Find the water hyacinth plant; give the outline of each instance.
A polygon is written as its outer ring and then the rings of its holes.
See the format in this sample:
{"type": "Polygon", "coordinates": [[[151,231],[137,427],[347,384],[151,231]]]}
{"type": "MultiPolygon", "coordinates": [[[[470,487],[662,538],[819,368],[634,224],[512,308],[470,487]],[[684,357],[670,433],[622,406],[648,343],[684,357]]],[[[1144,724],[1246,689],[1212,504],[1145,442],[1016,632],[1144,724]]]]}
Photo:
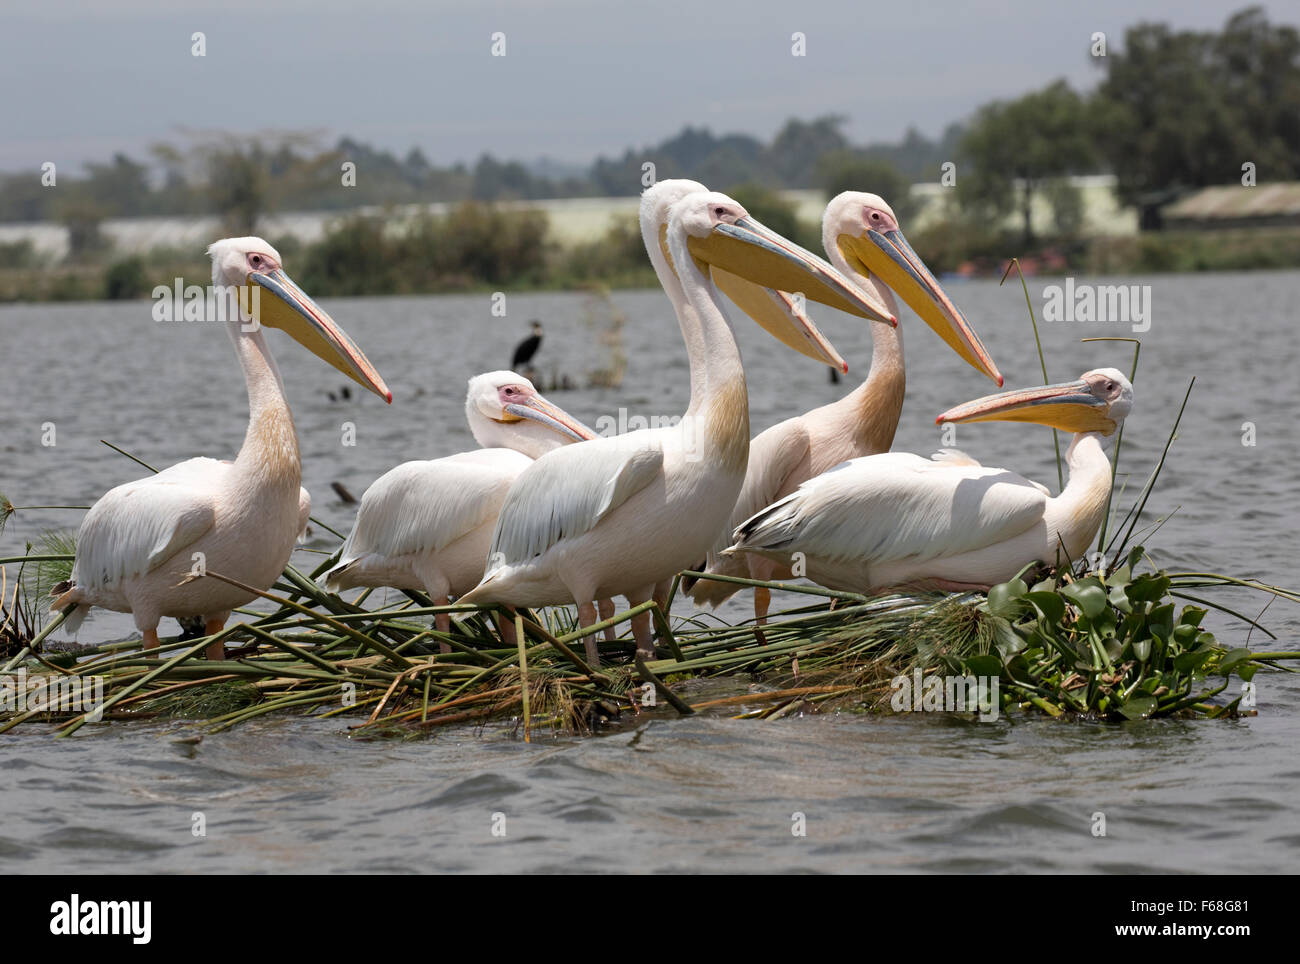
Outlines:
{"type": "Polygon", "coordinates": [[[1071,712],[1093,717],[1135,719],[1191,712],[1211,716],[1236,715],[1242,707],[1242,694],[1221,705],[1210,701],[1228,688],[1233,675],[1249,683],[1260,665],[1300,657],[1300,653],[1252,653],[1244,648],[1228,649],[1201,625],[1209,610],[1189,603],[1178,608],[1173,589],[1194,575],[1152,571],[1134,573],[1146,555],[1143,547],[1135,547],[1121,566],[1109,574],[1094,573],[1077,578],[1051,572],[1030,586],[1020,577],[993,587],[977,608],[992,627],[992,651],[964,660],[965,671],[998,675],[1013,698],[1055,716],[1071,712]],[[1210,677],[1222,677],[1222,683],[1209,684],[1210,677]]]}

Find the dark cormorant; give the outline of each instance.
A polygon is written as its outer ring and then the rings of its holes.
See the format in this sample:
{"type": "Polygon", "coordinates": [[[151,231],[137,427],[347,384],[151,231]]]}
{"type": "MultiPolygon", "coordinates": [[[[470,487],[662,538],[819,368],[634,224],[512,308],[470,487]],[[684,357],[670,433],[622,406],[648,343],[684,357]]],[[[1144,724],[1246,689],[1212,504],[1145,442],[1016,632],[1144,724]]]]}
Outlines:
{"type": "Polygon", "coordinates": [[[528,365],[541,345],[543,334],[543,329],[540,321],[532,320],[531,325],[532,334],[520,342],[515,348],[510,368],[518,372],[522,366],[528,365]]]}

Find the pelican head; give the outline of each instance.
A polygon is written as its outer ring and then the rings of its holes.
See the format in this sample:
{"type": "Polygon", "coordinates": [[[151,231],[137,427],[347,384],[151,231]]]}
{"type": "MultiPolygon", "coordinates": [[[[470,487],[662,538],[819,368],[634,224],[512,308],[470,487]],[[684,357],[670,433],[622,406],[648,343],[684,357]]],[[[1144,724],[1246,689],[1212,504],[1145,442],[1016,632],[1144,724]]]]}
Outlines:
{"type": "MultiPolygon", "coordinates": [[[[715,285],[762,327],[787,346],[805,355],[847,372],[848,365],[803,310],[799,301],[789,294],[747,280],[720,268],[712,267],[710,273],[715,285]]],[[[640,208],[640,223],[644,242],[659,275],[665,277],[665,269],[675,278],[676,272],[667,239],[669,213],[673,205],[692,194],[708,192],[704,184],[688,179],[670,179],[658,182],[643,193],[640,208]]]]}
{"type": "Polygon", "coordinates": [[[1078,380],[1066,383],[1000,393],[962,404],[940,415],[935,422],[1013,421],[1038,423],[1073,433],[1099,433],[1105,436],[1113,434],[1131,410],[1134,392],[1130,380],[1115,368],[1101,368],[1084,373],[1078,380]]]}
{"type": "Polygon", "coordinates": [[[879,322],[895,326],[896,320],[876,298],[848,279],[830,264],[754,220],[740,203],[719,192],[696,192],[671,206],[667,233],[669,263],[691,261],[706,278],[731,275],[741,283],[771,290],[776,298],[767,302],[767,307],[756,307],[755,299],[744,297],[735,298],[746,312],[786,345],[834,367],[843,367],[843,361],[803,312],[788,310],[798,302],[797,295],[879,322]],[[797,293],[794,299],[783,296],[781,292],[797,293]]]}
{"type": "Polygon", "coordinates": [[[874,277],[894,291],[965,361],[1001,385],[1004,380],[980,339],[902,234],[897,218],[890,206],[879,195],[849,191],[837,195],[827,207],[823,219],[823,242],[827,251],[839,250],[854,271],[869,279],[874,277]]]}
{"type": "Polygon", "coordinates": [[[657,260],[655,256],[656,250],[664,258],[665,266],[676,272],[667,248],[666,235],[670,208],[688,195],[706,192],[707,188],[699,182],[687,179],[669,179],[656,182],[643,193],[640,202],[640,224],[644,243],[653,260],[657,260]]]}
{"type": "Polygon", "coordinates": [[[255,237],[222,239],[209,246],[208,253],[213,262],[213,285],[241,289],[241,304],[260,325],[281,329],[306,348],[357,382],[391,403],[392,396],[383,380],[366,357],[342,328],[284,272],[278,252],[263,239],[255,237]],[[251,291],[257,285],[256,297],[245,298],[244,294],[251,291]]]}
{"type": "Polygon", "coordinates": [[[593,431],[542,396],[528,379],[513,371],[503,370],[477,375],[469,380],[466,402],[466,416],[475,439],[483,448],[510,447],[534,457],[570,441],[588,440],[596,437],[593,431]]]}

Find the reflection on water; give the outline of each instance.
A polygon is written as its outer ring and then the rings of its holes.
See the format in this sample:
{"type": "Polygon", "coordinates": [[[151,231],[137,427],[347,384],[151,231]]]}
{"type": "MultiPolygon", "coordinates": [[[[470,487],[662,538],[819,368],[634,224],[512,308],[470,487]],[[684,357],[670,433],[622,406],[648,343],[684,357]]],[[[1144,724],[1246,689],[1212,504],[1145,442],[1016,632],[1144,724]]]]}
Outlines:
{"type": "MultiPolygon", "coordinates": [[[[0,795],[0,868],[7,870],[371,871],[542,870],[1208,870],[1255,873],[1297,869],[1300,687],[1290,676],[1259,675],[1260,716],[1237,722],[1147,722],[1117,726],[1037,721],[980,725],[941,717],[811,717],[763,723],[657,715],[625,724],[599,739],[561,738],[524,746],[501,729],[462,730],[408,743],[353,741],[340,721],[268,720],[185,744],[195,728],[177,722],[98,728],[57,744],[35,729],[0,737],[6,776],[0,795]],[[206,814],[208,837],[191,835],[193,812],[206,814]],[[1107,837],[1091,836],[1094,812],[1106,813],[1107,837]],[[791,834],[794,813],[806,815],[807,836],[791,834]],[[506,836],[492,837],[493,814],[504,814],[506,836]]],[[[1159,453],[1191,375],[1198,383],[1151,509],[1173,517],[1147,542],[1163,565],[1205,568],[1295,585],[1300,459],[1295,446],[1298,353],[1285,306],[1300,282],[1296,273],[1126,279],[1152,286],[1152,310],[1119,472],[1130,488],[1116,503],[1126,509],[1159,453]],[[1257,444],[1242,445],[1250,422],[1257,444]]],[[[247,411],[238,369],[224,334],[212,326],[152,323],[144,303],[0,308],[0,341],[7,359],[0,394],[0,490],[17,503],[84,503],[141,471],[97,441],[106,437],[158,467],[198,454],[230,458],[241,442],[247,411]],[[55,445],[41,445],[45,423],[55,425],[55,445]]],[[[357,492],[400,459],[434,457],[473,446],[461,414],[466,378],[504,365],[534,316],[547,325],[538,367],[578,379],[607,364],[579,296],[510,294],[508,318],[492,317],[489,296],[337,300],[326,304],[373,360],[395,393],[392,408],[363,393],[331,403],[342,378],[278,334],[271,334],[302,440],[305,480],[321,519],[346,529],[351,512],[329,489],[334,480],[357,492]],[[355,446],[342,445],[346,422],[355,426],[355,446]]],[[[620,390],[580,389],[557,400],[589,425],[603,415],[676,416],[686,407],[686,358],[667,302],[659,292],[624,292],[613,301],[626,315],[627,378],[620,390]]],[[[927,453],[939,447],[936,412],[993,389],[904,311],[910,387],[896,448],[927,453]]],[[[739,318],[755,431],[848,389],[739,318]]],[[[1041,380],[1019,286],[970,281],[949,286],[1013,386],[1041,380]]],[[[959,427],[957,445],[980,459],[1055,483],[1047,429],[984,423],[959,427]]],[[[1080,336],[1129,335],[1124,325],[1041,324],[1051,379],[1107,364],[1128,371],[1130,345],[1077,343],[1080,336]]],[[[870,357],[867,325],[824,309],[816,316],[860,378],[870,357]]],[[[0,555],[12,555],[50,526],[76,526],[78,512],[20,512],[0,538],[0,555]]],[[[127,635],[131,618],[98,611],[82,629],[83,642],[127,635]]],[[[1298,610],[1275,604],[1265,619],[1287,648],[1296,648],[1298,610]]],[[[750,602],[743,594],[728,602],[724,615],[745,616],[750,602]]],[[[1247,634],[1219,620],[1212,628],[1234,643],[1247,634]]],[[[1262,599],[1231,597],[1256,613],[1262,599]]]]}

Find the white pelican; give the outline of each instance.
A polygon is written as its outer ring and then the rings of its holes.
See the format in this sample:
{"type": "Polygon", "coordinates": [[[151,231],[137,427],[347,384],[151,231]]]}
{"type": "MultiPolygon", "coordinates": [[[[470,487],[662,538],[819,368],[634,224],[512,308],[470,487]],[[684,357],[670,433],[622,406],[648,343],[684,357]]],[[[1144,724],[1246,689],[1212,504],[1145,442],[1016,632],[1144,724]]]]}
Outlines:
{"type": "MultiPolygon", "coordinates": [[[[358,586],[383,586],[426,591],[437,605],[443,605],[474,587],[482,578],[495,522],[511,482],[539,456],[568,442],[595,438],[596,434],[540,395],[529,380],[512,371],[498,371],[476,376],[469,381],[465,412],[472,434],[482,448],[429,461],[408,461],[384,474],[369,487],[362,498],[355,523],[340,552],[338,563],[319,578],[331,592],[358,586]]],[[[435,614],[436,629],[444,634],[450,630],[450,614],[435,614]]]]}
{"type": "MultiPolygon", "coordinates": [[[[793,492],[802,483],[849,459],[890,451],[904,401],[905,381],[902,330],[877,324],[871,328],[873,351],[868,377],[844,398],[781,422],[760,433],[751,442],[749,465],[742,489],[720,542],[708,556],[707,571],[762,580],[794,578],[790,568],[758,555],[722,554],[735,528],[764,507],[793,492]]],[[[829,259],[839,270],[881,299],[891,314],[898,310],[890,287],[968,363],[1001,385],[1003,379],[977,335],[903,236],[891,207],[878,195],[845,191],[828,203],[823,220],[823,243],[829,259]]],[[[709,602],[715,607],[742,588],[737,584],[705,579],[682,582],[698,606],[709,602]]],[[[764,622],[770,602],[770,590],[756,587],[754,605],[758,625],[764,622]]]]}
{"type": "MultiPolygon", "coordinates": [[[[221,630],[232,609],[257,597],[215,578],[188,578],[206,571],[225,575],[257,589],[269,589],[286,565],[311,503],[300,485],[301,469],[298,440],[279,372],[260,329],[265,326],[280,328],[309,350],[390,403],[391,395],[378,373],[348,335],[282,271],[279,254],[263,239],[250,237],[220,240],[209,247],[216,294],[238,292],[240,300],[218,316],[227,327],[245,376],[251,414],[244,442],[234,462],[195,457],[146,478],[114,487],[94,504],[80,525],[71,587],[52,604],[55,611],[77,604],[70,620],[72,631],[92,606],[132,613],[146,650],[158,647],[157,625],[162,617],[203,618],[208,636],[221,630]]],[[[222,659],[224,646],[217,641],[208,648],[208,658],[222,659]]]]}
{"type": "Polygon", "coordinates": [[[1034,422],[1076,433],[1066,453],[1070,479],[1061,494],[1052,498],[1047,489],[1008,470],[984,467],[960,453],[949,451],[930,460],[908,453],[888,453],[850,460],[801,485],[797,491],[758,513],[738,527],[730,552],[758,553],[788,564],[794,552],[803,553],[809,579],[833,588],[874,594],[898,588],[956,591],[985,588],[1013,577],[1027,563],[1081,558],[1099,529],[1112,483],[1112,469],[1104,445],[1132,408],[1132,387],[1127,378],[1112,367],[1087,372],[1074,382],[994,395],[960,405],[939,416],[938,423],[995,420],[1034,422]]]}
{"type": "MultiPolygon", "coordinates": [[[[597,616],[589,600],[623,595],[633,606],[647,600],[661,583],[703,556],[727,519],[743,480],[748,457],[748,397],[739,351],[709,269],[723,270],[740,283],[793,292],[891,325],[894,320],[833,267],[752,220],[742,206],[722,193],[694,192],[671,205],[663,240],[650,235],[644,240],[676,311],[691,362],[691,401],[679,424],[563,446],[535,461],[512,485],[496,525],[487,576],[461,601],[524,607],[577,602],[582,626],[591,626],[597,616]]],[[[663,181],[642,196],[643,226],[660,222],[658,208],[681,187],[663,181]]],[[[632,623],[639,653],[652,653],[648,613],[632,623]]],[[[771,300],[756,299],[759,321],[789,326],[789,316],[776,314],[771,300]]],[[[587,658],[599,662],[595,639],[586,637],[587,658]]]]}

